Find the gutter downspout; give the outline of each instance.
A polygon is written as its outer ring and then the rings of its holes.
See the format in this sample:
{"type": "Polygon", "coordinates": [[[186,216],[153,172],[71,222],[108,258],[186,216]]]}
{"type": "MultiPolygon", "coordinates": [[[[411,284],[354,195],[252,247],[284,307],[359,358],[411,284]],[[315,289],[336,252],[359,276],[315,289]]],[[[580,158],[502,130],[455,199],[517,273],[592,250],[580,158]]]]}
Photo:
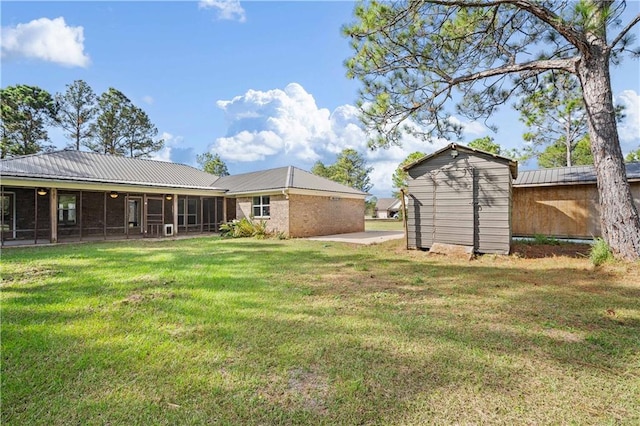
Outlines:
{"type": "Polygon", "coordinates": [[[293,176],[294,170],[293,166],[289,166],[287,173],[287,179],[285,183],[285,188],[281,191],[287,201],[287,222],[286,220],[287,226],[286,233],[289,237],[291,234],[292,222],[291,207],[289,199],[289,188],[291,188],[293,184],[293,176]]]}

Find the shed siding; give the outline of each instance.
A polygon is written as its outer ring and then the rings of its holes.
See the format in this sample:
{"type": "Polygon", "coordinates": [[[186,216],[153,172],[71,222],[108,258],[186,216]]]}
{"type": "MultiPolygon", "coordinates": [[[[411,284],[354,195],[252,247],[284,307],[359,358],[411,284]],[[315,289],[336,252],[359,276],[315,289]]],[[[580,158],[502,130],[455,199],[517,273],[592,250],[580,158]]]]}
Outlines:
{"type": "Polygon", "coordinates": [[[408,170],[409,199],[407,216],[408,244],[409,248],[429,248],[435,242],[474,246],[475,250],[482,253],[508,253],[510,249],[511,233],[511,173],[508,164],[487,155],[459,151],[456,158],[451,156],[451,150],[447,150],[437,156],[430,158],[408,170]]]}

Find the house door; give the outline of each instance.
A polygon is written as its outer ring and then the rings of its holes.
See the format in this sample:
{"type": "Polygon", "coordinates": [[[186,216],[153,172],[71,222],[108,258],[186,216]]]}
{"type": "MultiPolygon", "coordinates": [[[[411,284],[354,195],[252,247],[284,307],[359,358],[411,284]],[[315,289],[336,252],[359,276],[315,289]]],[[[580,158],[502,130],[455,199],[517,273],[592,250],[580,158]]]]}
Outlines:
{"type": "Polygon", "coordinates": [[[1,217],[0,220],[0,229],[3,235],[3,238],[16,238],[15,217],[15,194],[11,193],[2,193],[0,200],[1,217]]]}
{"type": "Polygon", "coordinates": [[[469,246],[474,247],[474,239],[476,224],[475,220],[474,187],[473,169],[466,169],[440,170],[433,178],[434,185],[433,226],[433,242],[469,246]]]}
{"type": "Polygon", "coordinates": [[[127,201],[127,213],[128,233],[133,234],[138,233],[142,233],[144,229],[143,225],[142,206],[142,197],[129,197],[127,201]]]}
{"type": "Polygon", "coordinates": [[[147,197],[146,202],[146,232],[147,236],[162,236],[163,232],[164,216],[164,197],[147,197]]]}

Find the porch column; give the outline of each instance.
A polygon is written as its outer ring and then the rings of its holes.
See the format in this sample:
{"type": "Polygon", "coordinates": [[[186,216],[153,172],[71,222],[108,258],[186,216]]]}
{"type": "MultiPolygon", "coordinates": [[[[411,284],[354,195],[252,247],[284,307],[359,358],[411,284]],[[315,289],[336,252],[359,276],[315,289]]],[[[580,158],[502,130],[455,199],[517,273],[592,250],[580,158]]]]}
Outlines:
{"type": "Polygon", "coordinates": [[[107,237],[107,192],[104,192],[103,197],[103,232],[104,238],[106,241],[107,237]]]}
{"type": "Polygon", "coordinates": [[[37,244],[38,238],[38,197],[37,188],[34,188],[34,203],[35,213],[34,218],[35,216],[34,225],[34,244],[37,244]]]}
{"type": "Polygon", "coordinates": [[[173,225],[174,235],[178,235],[178,194],[173,194],[173,207],[172,211],[173,215],[173,225]]]}
{"type": "Polygon", "coordinates": [[[57,188],[50,188],[49,195],[50,193],[50,228],[51,232],[50,241],[52,243],[57,243],[58,239],[57,228],[58,221],[57,218],[58,214],[57,207],[57,188]]]}
{"type": "Polygon", "coordinates": [[[83,233],[83,193],[81,189],[79,192],[79,209],[76,210],[79,212],[78,218],[79,224],[79,237],[80,241],[82,241],[83,233]]]}
{"type": "Polygon", "coordinates": [[[223,221],[225,224],[228,220],[227,219],[227,197],[223,197],[223,221]]]}
{"type": "MultiPolygon", "coordinates": [[[[4,214],[4,186],[0,186],[0,214],[4,214]]],[[[0,246],[4,246],[4,229],[0,229],[0,246]]]]}

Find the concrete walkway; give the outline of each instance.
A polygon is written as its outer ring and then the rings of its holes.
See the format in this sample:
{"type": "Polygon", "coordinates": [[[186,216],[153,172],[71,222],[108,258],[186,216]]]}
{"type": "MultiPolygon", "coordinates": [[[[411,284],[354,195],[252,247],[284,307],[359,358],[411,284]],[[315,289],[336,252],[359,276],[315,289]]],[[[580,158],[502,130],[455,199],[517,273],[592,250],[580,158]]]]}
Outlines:
{"type": "Polygon", "coordinates": [[[341,242],[367,245],[384,242],[385,241],[400,239],[404,238],[404,232],[400,231],[367,231],[365,232],[361,232],[312,237],[307,238],[308,240],[341,242]]]}

